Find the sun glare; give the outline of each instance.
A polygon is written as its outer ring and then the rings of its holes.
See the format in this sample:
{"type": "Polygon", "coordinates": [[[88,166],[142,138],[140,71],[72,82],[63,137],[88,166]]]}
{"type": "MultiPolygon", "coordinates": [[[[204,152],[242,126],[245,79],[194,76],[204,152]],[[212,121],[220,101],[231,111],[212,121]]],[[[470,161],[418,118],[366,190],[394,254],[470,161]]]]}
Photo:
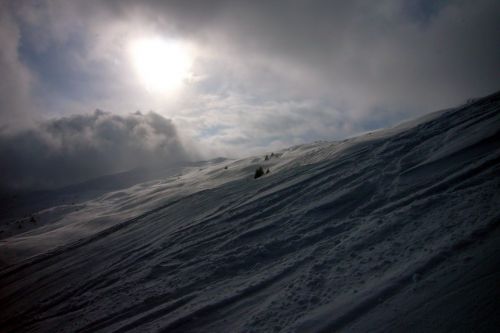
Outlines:
{"type": "Polygon", "coordinates": [[[178,89],[189,78],[192,61],[192,57],[187,47],[178,41],[168,41],[158,38],[152,38],[148,39],[141,39],[136,41],[131,44],[131,54],[133,64],[138,75],[148,91],[157,93],[166,92],[178,89]]]}

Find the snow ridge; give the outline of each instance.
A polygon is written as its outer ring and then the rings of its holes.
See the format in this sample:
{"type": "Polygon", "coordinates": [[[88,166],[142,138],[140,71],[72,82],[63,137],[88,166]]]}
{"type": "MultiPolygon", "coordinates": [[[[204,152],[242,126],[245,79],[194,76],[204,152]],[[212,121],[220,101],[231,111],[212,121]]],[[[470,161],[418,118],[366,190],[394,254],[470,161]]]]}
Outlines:
{"type": "Polygon", "coordinates": [[[184,168],[180,173],[104,194],[80,204],[79,210],[66,211],[36,229],[1,240],[0,258],[8,264],[0,273],[0,327],[8,331],[67,332],[159,331],[164,332],[287,332],[376,331],[491,331],[499,325],[500,239],[500,92],[490,96],[393,128],[338,142],[321,142],[285,149],[266,159],[262,156],[238,160],[221,160],[184,168]],[[271,169],[269,174],[253,180],[253,173],[258,166],[271,169]]]}

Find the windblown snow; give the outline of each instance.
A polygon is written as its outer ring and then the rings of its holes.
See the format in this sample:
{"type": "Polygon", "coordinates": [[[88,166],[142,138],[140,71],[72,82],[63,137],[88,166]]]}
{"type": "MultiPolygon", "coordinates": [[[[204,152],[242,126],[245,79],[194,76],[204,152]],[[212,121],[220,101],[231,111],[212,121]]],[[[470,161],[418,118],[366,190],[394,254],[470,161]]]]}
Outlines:
{"type": "Polygon", "coordinates": [[[76,186],[64,191],[43,193],[43,206],[31,196],[23,214],[2,214],[0,250],[0,331],[5,332],[296,332],[495,331],[500,324],[500,92],[456,108],[441,111],[396,127],[337,142],[317,142],[240,160],[220,159],[167,169],[160,177],[121,188],[97,191],[76,186]],[[261,166],[270,172],[254,180],[254,171],[261,166]]]}

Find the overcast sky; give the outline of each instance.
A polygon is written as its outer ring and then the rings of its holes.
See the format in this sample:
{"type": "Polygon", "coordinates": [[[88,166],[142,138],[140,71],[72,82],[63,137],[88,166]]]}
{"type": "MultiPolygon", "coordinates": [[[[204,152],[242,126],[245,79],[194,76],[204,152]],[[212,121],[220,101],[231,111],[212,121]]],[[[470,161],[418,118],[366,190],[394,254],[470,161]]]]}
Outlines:
{"type": "MultiPolygon", "coordinates": [[[[160,134],[177,144],[167,145],[169,160],[205,158],[218,155],[241,156],[321,139],[338,139],[368,130],[384,127],[438,109],[457,105],[469,98],[488,94],[500,89],[500,0],[459,1],[428,0],[333,1],[296,0],[282,1],[236,0],[112,1],[12,1],[0,0],[0,157],[11,156],[3,147],[9,142],[29,137],[56,155],[64,155],[56,141],[80,136],[95,146],[102,138],[102,132],[93,130],[103,121],[132,131],[135,127],[116,125],[134,120],[148,127],[153,116],[170,125],[169,130],[148,129],[144,133],[160,134]],[[188,66],[175,89],[153,89],[135,63],[133,52],[134,42],[160,40],[180,46],[187,56],[188,66]],[[55,122],[61,129],[65,135],[54,132],[55,122]],[[84,120],[92,126],[72,126],[84,120]],[[96,116],[95,109],[103,110],[105,116],[96,116]],[[131,115],[140,110],[142,115],[131,115]]],[[[136,145],[157,156],[157,146],[150,144],[150,135],[126,134],[126,138],[146,139],[136,145]]],[[[119,166],[108,167],[103,172],[114,172],[119,166]]],[[[16,152],[26,158],[31,152],[16,152]]],[[[122,165],[122,169],[133,166],[131,162],[122,165]]]]}

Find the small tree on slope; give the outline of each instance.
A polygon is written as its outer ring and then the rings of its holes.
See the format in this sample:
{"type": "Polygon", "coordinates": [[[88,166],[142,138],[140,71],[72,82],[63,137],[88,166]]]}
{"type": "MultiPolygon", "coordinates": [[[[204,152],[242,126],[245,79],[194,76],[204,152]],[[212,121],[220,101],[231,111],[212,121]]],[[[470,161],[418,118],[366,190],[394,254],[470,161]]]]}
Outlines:
{"type": "Polygon", "coordinates": [[[264,175],[264,170],[261,165],[255,172],[254,178],[256,179],[264,175]]]}

